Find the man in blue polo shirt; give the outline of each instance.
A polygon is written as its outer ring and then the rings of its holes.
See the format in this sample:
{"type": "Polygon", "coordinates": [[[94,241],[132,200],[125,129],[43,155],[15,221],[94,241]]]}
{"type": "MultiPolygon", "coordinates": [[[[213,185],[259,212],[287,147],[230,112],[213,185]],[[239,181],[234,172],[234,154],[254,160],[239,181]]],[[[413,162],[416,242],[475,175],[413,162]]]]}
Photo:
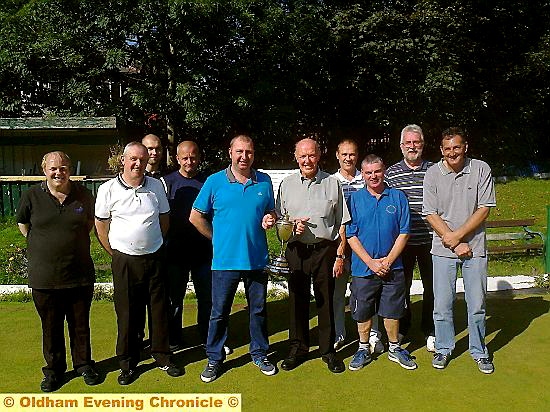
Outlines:
{"type": "Polygon", "coordinates": [[[409,237],[410,212],[406,196],[403,192],[386,186],[384,182],[385,167],[381,157],[371,154],[364,159],[361,165],[361,171],[367,187],[353,193],[350,198],[349,209],[351,220],[346,229],[346,236],[353,252],[352,257],[352,279],[350,305],[352,317],[358,324],[359,346],[349,365],[349,369],[353,371],[360,369],[371,361],[369,338],[373,315],[377,314],[383,317],[389,343],[388,358],[406,369],[415,369],[417,365],[407,351],[401,348],[398,337],[399,329],[399,319],[403,316],[405,307],[405,280],[400,255],[409,237]]]}
{"type": "Polygon", "coordinates": [[[257,171],[251,168],[254,158],[254,143],[248,135],[239,135],[231,141],[229,151],[231,162],[228,168],[212,175],[206,180],[193,205],[190,220],[200,233],[212,240],[213,248],[212,273],[212,305],[207,342],[207,350],[208,362],[200,377],[203,382],[212,382],[222,373],[222,364],[225,358],[224,344],[227,338],[228,324],[231,307],[239,282],[243,280],[247,298],[250,320],[250,354],[255,365],[266,375],[276,374],[276,368],[267,359],[268,341],[266,311],[267,275],[264,271],[268,258],[268,251],[265,230],[271,228],[275,222],[273,189],[270,177],[266,174],[257,171]]]}

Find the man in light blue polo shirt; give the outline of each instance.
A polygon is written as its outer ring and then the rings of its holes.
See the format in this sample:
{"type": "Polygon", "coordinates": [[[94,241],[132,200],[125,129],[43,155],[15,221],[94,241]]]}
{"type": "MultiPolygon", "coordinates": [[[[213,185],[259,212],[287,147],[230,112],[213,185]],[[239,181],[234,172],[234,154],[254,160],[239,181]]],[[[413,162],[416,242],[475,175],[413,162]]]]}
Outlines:
{"type": "Polygon", "coordinates": [[[388,359],[397,363],[404,368],[411,370],[418,367],[407,351],[401,347],[398,337],[399,327],[399,319],[403,316],[405,308],[405,280],[402,261],[400,255],[409,237],[410,212],[406,196],[402,191],[387,187],[384,182],[385,167],[381,158],[371,154],[364,159],[361,165],[361,171],[367,187],[353,193],[350,198],[349,209],[351,220],[346,229],[346,236],[353,252],[352,257],[352,277],[350,307],[353,319],[357,322],[359,337],[359,348],[349,364],[349,370],[356,371],[371,362],[369,337],[373,316],[377,313],[383,318],[389,344],[388,359]]]}
{"type": "Polygon", "coordinates": [[[268,260],[268,251],[265,230],[271,228],[275,222],[273,189],[270,177],[251,168],[254,158],[254,143],[248,135],[239,135],[231,141],[229,152],[232,161],[228,168],[212,175],[206,180],[193,205],[190,220],[200,233],[212,240],[213,248],[212,273],[212,309],[206,346],[207,350],[208,362],[200,377],[203,382],[212,382],[222,373],[222,364],[225,359],[224,345],[227,338],[228,324],[231,307],[239,282],[243,280],[247,298],[250,320],[250,353],[254,364],[266,375],[276,374],[276,367],[267,359],[268,341],[266,314],[267,276],[264,270],[268,260]],[[207,215],[212,217],[211,223],[207,215]]]}

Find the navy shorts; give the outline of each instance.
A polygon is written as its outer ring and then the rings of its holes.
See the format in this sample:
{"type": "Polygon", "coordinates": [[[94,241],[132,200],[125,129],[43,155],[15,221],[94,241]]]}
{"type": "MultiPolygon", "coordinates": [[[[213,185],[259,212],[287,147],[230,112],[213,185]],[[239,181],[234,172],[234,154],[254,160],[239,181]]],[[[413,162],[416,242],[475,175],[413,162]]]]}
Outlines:
{"type": "Polygon", "coordinates": [[[406,287],[403,269],[398,269],[390,271],[390,274],[383,279],[376,275],[365,277],[353,277],[350,288],[351,292],[350,302],[350,306],[352,317],[355,321],[360,322],[366,321],[376,314],[384,318],[395,319],[399,319],[404,316],[406,303],[405,298],[405,291],[406,287]]]}

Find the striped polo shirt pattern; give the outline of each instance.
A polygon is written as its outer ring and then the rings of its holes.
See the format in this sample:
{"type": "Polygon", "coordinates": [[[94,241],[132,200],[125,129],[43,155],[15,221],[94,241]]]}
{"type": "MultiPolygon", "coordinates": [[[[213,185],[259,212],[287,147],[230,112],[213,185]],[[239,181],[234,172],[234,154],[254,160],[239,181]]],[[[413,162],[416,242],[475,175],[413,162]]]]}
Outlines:
{"type": "Polygon", "coordinates": [[[424,216],[422,216],[423,190],[423,182],[427,169],[433,165],[433,162],[424,160],[419,168],[415,169],[410,168],[403,159],[401,161],[389,167],[385,173],[385,183],[390,187],[398,189],[403,191],[407,197],[410,209],[410,237],[407,244],[412,245],[417,245],[430,244],[432,241],[432,236],[431,229],[424,216]]]}

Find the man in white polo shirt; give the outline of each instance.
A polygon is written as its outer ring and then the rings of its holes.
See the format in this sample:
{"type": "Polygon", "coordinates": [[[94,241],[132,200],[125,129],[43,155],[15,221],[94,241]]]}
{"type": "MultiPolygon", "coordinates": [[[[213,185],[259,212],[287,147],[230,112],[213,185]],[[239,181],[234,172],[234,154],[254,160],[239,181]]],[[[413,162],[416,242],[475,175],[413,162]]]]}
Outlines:
{"type": "Polygon", "coordinates": [[[98,237],[103,247],[112,257],[112,265],[114,292],[114,301],[117,317],[118,331],[116,352],[118,356],[121,372],[117,381],[122,385],[128,385],[137,378],[136,367],[139,361],[140,345],[138,337],[140,315],[144,312],[146,303],[150,305],[152,324],[150,324],[151,354],[161,369],[171,376],[181,376],[182,370],[171,362],[168,337],[168,303],[166,297],[165,285],[161,270],[163,237],[167,232],[169,224],[169,206],[161,181],[144,175],[148,157],[147,149],[142,143],[132,142],[125,146],[122,158],[123,173],[101,185],[98,190],[95,208],[95,223],[98,237]]]}

